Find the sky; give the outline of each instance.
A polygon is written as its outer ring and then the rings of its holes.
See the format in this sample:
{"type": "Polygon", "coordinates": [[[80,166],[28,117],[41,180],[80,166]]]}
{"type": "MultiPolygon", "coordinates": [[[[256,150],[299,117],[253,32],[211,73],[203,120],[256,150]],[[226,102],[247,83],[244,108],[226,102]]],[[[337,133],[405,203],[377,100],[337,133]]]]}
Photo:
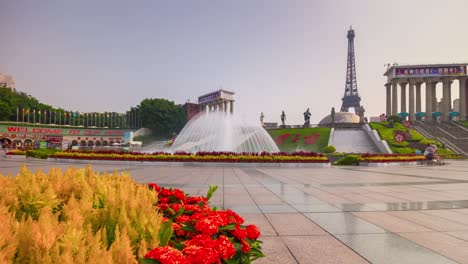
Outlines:
{"type": "MultiPolygon", "coordinates": [[[[179,104],[196,101],[199,96],[221,88],[235,92],[235,112],[248,120],[258,121],[261,111],[265,116],[265,122],[280,122],[281,110],[285,111],[288,124],[303,124],[303,111],[310,107],[312,123],[317,123],[330,112],[331,107],[340,108],[346,80],[347,31],[351,25],[355,31],[355,49],[358,90],[367,116],[377,116],[385,111],[385,63],[412,64],[468,62],[467,0],[461,0],[352,0],[230,0],[198,0],[184,1],[140,0],[136,1],[104,0],[65,1],[61,0],[0,0],[0,72],[14,76],[18,90],[25,92],[52,106],[82,112],[126,111],[146,98],[165,98],[179,104]]],[[[452,98],[458,98],[457,89],[453,88],[452,98]]]]}

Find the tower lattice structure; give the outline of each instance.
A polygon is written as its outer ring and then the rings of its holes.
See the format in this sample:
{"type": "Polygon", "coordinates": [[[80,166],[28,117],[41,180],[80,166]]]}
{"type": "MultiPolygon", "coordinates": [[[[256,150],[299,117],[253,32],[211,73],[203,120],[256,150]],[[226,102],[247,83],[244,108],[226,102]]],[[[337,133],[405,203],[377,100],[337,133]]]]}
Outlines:
{"type": "Polygon", "coordinates": [[[347,34],[348,43],[347,64],[347,68],[345,90],[344,96],[342,100],[341,112],[349,112],[349,108],[353,107],[356,114],[360,107],[360,103],[361,99],[358,93],[358,90],[356,76],[355,56],[354,51],[354,39],[355,35],[354,31],[351,27],[347,34]]]}

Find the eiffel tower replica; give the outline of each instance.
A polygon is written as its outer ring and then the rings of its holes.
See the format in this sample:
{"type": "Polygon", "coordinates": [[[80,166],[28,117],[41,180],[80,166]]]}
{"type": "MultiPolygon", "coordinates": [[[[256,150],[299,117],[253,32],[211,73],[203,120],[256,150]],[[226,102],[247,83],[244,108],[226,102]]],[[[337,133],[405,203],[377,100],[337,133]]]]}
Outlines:
{"type": "Polygon", "coordinates": [[[354,52],[354,39],[355,35],[354,31],[351,27],[347,34],[348,42],[347,65],[346,81],[344,97],[342,99],[342,104],[340,112],[349,112],[349,108],[352,107],[357,115],[361,105],[360,103],[361,99],[358,93],[356,77],[355,57],[354,52]]]}

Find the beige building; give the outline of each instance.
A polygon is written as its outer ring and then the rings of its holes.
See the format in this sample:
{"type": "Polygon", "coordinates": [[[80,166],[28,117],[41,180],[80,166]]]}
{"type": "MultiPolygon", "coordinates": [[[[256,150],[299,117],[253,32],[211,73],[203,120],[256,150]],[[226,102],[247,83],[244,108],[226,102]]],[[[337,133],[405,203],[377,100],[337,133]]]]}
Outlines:
{"type": "Polygon", "coordinates": [[[0,73],[0,84],[6,85],[8,87],[14,90],[16,89],[16,86],[14,78],[10,75],[8,75],[0,73]]]}
{"type": "Polygon", "coordinates": [[[386,116],[395,115],[401,112],[409,112],[409,120],[415,120],[418,112],[425,113],[425,120],[429,121],[433,120],[432,112],[437,112],[436,83],[442,83],[443,98],[448,98],[442,101],[442,120],[449,120],[449,114],[452,109],[451,105],[452,101],[451,88],[453,83],[459,90],[459,112],[460,120],[467,120],[468,108],[468,81],[467,68],[468,64],[464,63],[462,64],[442,64],[420,65],[408,65],[402,66],[398,65],[394,65],[388,68],[384,74],[387,78],[386,86],[386,116]],[[425,98],[422,98],[421,93],[423,88],[425,92],[425,98]],[[425,109],[422,109],[422,99],[425,103],[425,109]]]}

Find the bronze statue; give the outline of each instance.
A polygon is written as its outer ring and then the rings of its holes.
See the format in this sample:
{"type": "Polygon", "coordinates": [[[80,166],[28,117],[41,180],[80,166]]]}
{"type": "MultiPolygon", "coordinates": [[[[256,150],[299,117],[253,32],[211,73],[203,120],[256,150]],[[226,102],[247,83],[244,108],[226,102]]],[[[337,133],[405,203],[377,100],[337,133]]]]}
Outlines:
{"type": "Polygon", "coordinates": [[[281,115],[280,118],[281,116],[281,120],[283,127],[285,124],[286,116],[284,112],[284,110],[283,110],[281,115]]]}
{"type": "Polygon", "coordinates": [[[305,123],[310,122],[310,118],[311,114],[309,110],[309,109],[308,107],[305,113],[304,111],[304,121],[307,122],[305,123]]]}
{"type": "Polygon", "coordinates": [[[336,108],[332,107],[331,112],[331,123],[334,124],[335,118],[335,109],[336,108]]]}
{"type": "Polygon", "coordinates": [[[264,125],[264,116],[263,112],[261,112],[260,119],[261,125],[264,125]]]}

